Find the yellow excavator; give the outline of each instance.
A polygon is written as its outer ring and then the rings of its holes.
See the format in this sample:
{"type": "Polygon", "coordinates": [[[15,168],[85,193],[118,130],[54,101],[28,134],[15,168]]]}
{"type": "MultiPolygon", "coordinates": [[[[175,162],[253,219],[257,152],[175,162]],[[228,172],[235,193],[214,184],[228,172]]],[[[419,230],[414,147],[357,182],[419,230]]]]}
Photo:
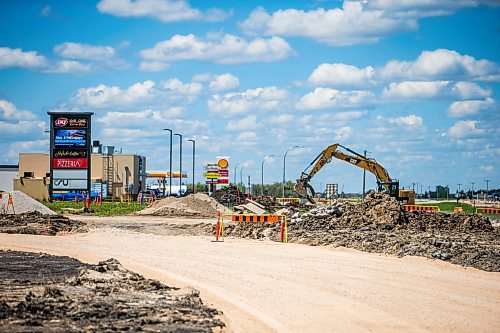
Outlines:
{"type": "Polygon", "coordinates": [[[399,190],[399,181],[391,179],[386,169],[383,167],[372,158],[368,158],[338,143],[329,146],[320,153],[301,174],[294,187],[296,193],[300,196],[307,199],[312,203],[315,203],[313,199],[315,195],[314,189],[309,183],[316,173],[322,169],[324,165],[330,162],[333,157],[347,162],[370,172],[375,175],[379,191],[385,191],[391,196],[407,204],[415,204],[415,193],[411,190],[399,190]],[[309,173],[306,171],[313,166],[309,173]],[[341,148],[349,153],[343,152],[341,148]]]}

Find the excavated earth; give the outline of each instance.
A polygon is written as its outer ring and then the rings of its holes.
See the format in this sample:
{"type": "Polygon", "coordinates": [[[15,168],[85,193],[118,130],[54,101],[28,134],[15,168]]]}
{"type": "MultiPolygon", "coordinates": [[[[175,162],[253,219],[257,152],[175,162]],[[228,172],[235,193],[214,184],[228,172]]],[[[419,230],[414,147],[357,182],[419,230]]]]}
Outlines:
{"type": "Polygon", "coordinates": [[[191,288],[178,289],[167,286],[155,280],[147,279],[122,267],[118,261],[109,259],[96,265],[84,264],[75,259],[38,253],[7,251],[0,251],[0,332],[90,332],[133,331],[139,328],[143,331],[166,332],[211,332],[222,329],[225,325],[219,318],[220,312],[204,305],[199,296],[199,292],[191,288]]]}
{"type": "MultiPolygon", "coordinates": [[[[500,229],[493,227],[489,219],[479,215],[462,213],[454,214],[436,213],[419,211],[405,212],[397,201],[385,194],[373,192],[366,197],[365,202],[361,204],[337,203],[329,207],[318,207],[304,213],[296,212],[289,215],[288,234],[288,241],[316,246],[329,245],[347,247],[365,251],[399,256],[414,255],[443,260],[459,265],[473,267],[487,271],[500,271],[500,229]]],[[[257,239],[277,239],[279,232],[279,224],[241,223],[234,225],[227,225],[225,229],[226,236],[243,237],[257,239]]]]}
{"type": "Polygon", "coordinates": [[[31,212],[29,213],[0,215],[0,233],[9,233],[43,235],[53,236],[59,233],[72,232],[83,232],[87,231],[83,222],[73,220],[61,215],[52,215],[42,214],[38,212],[31,212]]]}

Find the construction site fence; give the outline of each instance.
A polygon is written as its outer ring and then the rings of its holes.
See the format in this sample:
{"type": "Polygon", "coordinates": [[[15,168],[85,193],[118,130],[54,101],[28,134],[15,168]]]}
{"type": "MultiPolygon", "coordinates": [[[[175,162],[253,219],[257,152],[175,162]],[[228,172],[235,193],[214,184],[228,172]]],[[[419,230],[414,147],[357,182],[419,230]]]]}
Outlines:
{"type": "Polygon", "coordinates": [[[476,208],[476,214],[500,214],[500,209],[496,208],[476,208]]]}
{"type": "Polygon", "coordinates": [[[287,218],[285,215],[267,214],[220,214],[220,212],[217,212],[218,219],[216,224],[215,237],[216,242],[225,240],[224,239],[225,218],[230,218],[232,222],[245,223],[280,223],[280,241],[284,243],[288,243],[287,232],[287,218]]]}
{"type": "Polygon", "coordinates": [[[441,211],[439,207],[437,206],[426,206],[408,205],[403,205],[403,209],[407,211],[426,211],[435,212],[439,212],[441,211]]]}

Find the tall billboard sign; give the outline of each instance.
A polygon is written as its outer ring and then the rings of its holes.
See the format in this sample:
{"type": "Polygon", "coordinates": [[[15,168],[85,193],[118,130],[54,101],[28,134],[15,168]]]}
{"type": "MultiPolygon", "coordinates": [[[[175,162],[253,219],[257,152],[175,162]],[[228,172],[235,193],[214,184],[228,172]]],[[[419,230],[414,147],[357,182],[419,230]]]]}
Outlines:
{"type": "Polygon", "coordinates": [[[91,188],[91,120],[92,112],[47,112],[50,117],[50,176],[49,195],[51,199],[53,191],[86,191],[90,192],[91,188]]]}

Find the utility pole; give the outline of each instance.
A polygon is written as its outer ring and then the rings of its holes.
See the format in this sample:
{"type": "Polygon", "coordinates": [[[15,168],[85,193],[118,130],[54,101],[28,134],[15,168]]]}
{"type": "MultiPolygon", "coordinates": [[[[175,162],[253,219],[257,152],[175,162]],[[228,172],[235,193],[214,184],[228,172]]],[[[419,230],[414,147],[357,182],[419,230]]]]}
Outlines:
{"type": "Polygon", "coordinates": [[[430,191],[431,186],[428,186],[428,192],[429,190],[428,194],[428,198],[431,199],[431,189],[430,191]]]}
{"type": "MultiPolygon", "coordinates": [[[[366,171],[367,170],[363,169],[363,178],[362,195],[362,200],[364,203],[365,191],[365,185],[366,175],[366,171]]],[[[367,152],[368,151],[364,150],[364,156],[366,160],[366,156],[367,152]]]]}
{"type": "Polygon", "coordinates": [[[182,193],[182,134],[175,134],[173,135],[179,136],[179,142],[180,146],[179,155],[179,173],[180,171],[179,180],[179,197],[182,193]]]}
{"type": "MultiPolygon", "coordinates": [[[[163,129],[170,132],[170,141],[169,160],[169,196],[173,195],[172,194],[172,136],[173,134],[171,129],[164,128],[166,129],[163,129]]],[[[163,188],[163,195],[165,198],[165,185],[163,188]]]]}
{"type": "Polygon", "coordinates": [[[251,186],[251,180],[250,182],[251,177],[252,176],[248,175],[248,189],[247,193],[251,195],[252,195],[251,186]]]}
{"type": "Polygon", "coordinates": [[[489,182],[491,182],[491,180],[483,180],[486,182],[487,192],[486,190],[486,195],[490,194],[489,193],[489,182]]]}
{"type": "Polygon", "coordinates": [[[194,195],[195,191],[195,140],[191,139],[186,140],[189,142],[189,141],[192,142],[192,174],[192,192],[194,195]]]}

